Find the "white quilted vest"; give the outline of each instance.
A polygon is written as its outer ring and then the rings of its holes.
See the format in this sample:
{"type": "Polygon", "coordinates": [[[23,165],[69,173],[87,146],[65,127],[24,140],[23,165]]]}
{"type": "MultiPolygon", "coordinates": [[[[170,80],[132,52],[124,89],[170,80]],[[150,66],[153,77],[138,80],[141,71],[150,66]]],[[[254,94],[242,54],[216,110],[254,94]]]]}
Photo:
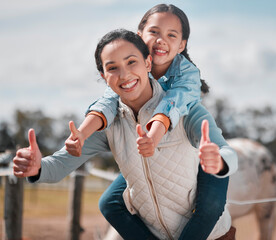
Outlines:
{"type": "MultiPolygon", "coordinates": [[[[129,211],[133,214],[138,214],[150,230],[160,239],[178,239],[184,227],[191,216],[194,206],[194,202],[196,191],[198,167],[199,162],[197,149],[190,144],[183,127],[183,118],[181,118],[177,126],[163,137],[155,152],[154,156],[148,158],[144,158],[138,153],[137,148],[136,140],[139,136],[136,132],[136,124],[140,123],[145,131],[145,126],[152,116],[154,109],[163,97],[164,93],[157,81],[152,81],[153,91],[153,97],[141,108],[136,121],[131,109],[121,102],[119,107],[118,114],[113,123],[106,131],[107,136],[111,150],[120,169],[127,183],[127,188],[124,194],[124,200],[129,211]]],[[[227,232],[231,224],[231,219],[229,224],[222,224],[226,225],[215,234],[215,239],[227,232]]]]}

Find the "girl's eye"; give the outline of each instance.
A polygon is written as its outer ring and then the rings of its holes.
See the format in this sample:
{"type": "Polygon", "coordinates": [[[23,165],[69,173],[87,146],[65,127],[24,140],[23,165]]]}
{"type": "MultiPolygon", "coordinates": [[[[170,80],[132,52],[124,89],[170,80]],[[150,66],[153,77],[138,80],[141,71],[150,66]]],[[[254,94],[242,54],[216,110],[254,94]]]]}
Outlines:
{"type": "Polygon", "coordinates": [[[149,32],[153,34],[156,34],[158,32],[154,30],[150,30],[149,32]]]}
{"type": "Polygon", "coordinates": [[[172,34],[169,34],[169,37],[176,38],[176,35],[172,34]]]}
{"type": "Polygon", "coordinates": [[[135,63],[136,61],[135,60],[131,60],[127,63],[130,65],[135,63]]]}

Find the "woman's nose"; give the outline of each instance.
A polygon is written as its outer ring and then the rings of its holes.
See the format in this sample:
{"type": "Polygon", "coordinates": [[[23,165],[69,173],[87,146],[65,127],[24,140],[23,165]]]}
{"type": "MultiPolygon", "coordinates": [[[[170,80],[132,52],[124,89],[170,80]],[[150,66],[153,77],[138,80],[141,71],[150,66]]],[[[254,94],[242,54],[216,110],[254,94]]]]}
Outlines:
{"type": "Polygon", "coordinates": [[[126,68],[121,68],[120,73],[120,78],[123,79],[127,80],[127,79],[129,75],[129,70],[126,68]]]}

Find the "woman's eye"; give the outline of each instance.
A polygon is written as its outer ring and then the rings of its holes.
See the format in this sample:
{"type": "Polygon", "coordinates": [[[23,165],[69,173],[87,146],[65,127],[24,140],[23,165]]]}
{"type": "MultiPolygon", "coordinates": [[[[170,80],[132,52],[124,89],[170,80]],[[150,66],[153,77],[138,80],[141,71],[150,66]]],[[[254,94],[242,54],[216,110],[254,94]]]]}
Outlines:
{"type": "Polygon", "coordinates": [[[116,67],[110,67],[106,70],[111,71],[116,69],[116,67]]]}
{"type": "Polygon", "coordinates": [[[136,61],[135,60],[131,60],[127,63],[130,65],[135,63],[136,61]]]}

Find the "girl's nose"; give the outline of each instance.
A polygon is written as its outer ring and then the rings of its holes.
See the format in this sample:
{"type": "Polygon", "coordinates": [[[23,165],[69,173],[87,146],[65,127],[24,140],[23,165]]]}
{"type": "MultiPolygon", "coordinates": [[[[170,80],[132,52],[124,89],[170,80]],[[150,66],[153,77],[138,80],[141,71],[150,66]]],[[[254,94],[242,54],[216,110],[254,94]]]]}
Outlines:
{"type": "Polygon", "coordinates": [[[164,40],[161,36],[159,37],[158,37],[156,41],[157,43],[162,45],[166,43],[165,42],[164,40]]]}

